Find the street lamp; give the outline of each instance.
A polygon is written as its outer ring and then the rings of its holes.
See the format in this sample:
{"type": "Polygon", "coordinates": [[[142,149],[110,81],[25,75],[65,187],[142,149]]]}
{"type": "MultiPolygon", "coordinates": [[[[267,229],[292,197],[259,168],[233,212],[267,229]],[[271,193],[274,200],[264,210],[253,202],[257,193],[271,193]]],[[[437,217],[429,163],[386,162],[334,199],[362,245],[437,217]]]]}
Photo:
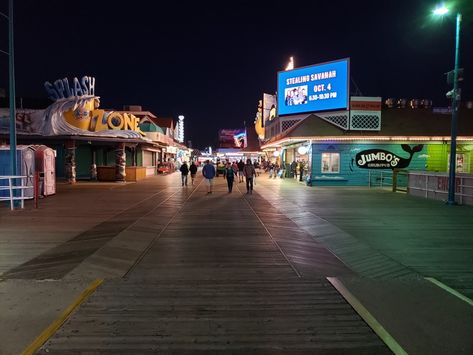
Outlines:
{"type": "MultiPolygon", "coordinates": [[[[459,11],[456,16],[456,29],[455,52],[455,63],[453,77],[453,89],[451,93],[452,103],[451,135],[450,159],[449,162],[449,177],[448,196],[447,205],[455,205],[455,190],[456,156],[457,119],[458,111],[458,103],[460,96],[458,88],[459,64],[460,27],[462,17],[459,11]]],[[[442,4],[432,11],[435,16],[445,16],[450,10],[442,4]]]]}

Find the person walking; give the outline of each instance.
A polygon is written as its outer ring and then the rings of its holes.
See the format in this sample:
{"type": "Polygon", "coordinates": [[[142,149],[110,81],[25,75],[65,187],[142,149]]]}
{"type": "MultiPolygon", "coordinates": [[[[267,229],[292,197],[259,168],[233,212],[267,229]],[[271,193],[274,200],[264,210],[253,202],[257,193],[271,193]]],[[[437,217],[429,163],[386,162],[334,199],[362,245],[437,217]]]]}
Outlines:
{"type": "Polygon", "coordinates": [[[239,169],[236,161],[234,161],[232,165],[232,167],[234,171],[234,176],[237,176],[238,174],[239,169]]]}
{"type": "Polygon", "coordinates": [[[234,180],[235,173],[233,169],[232,164],[229,162],[226,166],[224,172],[224,177],[227,181],[228,189],[228,193],[231,193],[232,191],[234,180]]]}
{"type": "Polygon", "coordinates": [[[185,162],[181,165],[180,170],[181,174],[182,186],[187,186],[187,180],[189,172],[189,168],[188,167],[187,162],[185,162]]]}
{"type": "Polygon", "coordinates": [[[243,178],[244,174],[243,175],[243,170],[245,166],[245,164],[241,158],[240,160],[237,165],[238,165],[239,175],[239,182],[243,182],[243,178]]]}
{"type": "Polygon", "coordinates": [[[246,164],[244,167],[243,173],[246,179],[246,182],[247,194],[252,194],[254,178],[256,174],[255,169],[250,159],[248,159],[246,164]]]}
{"type": "Polygon", "coordinates": [[[290,176],[297,179],[297,165],[296,161],[293,160],[290,166],[292,176],[290,176]]]}
{"type": "Polygon", "coordinates": [[[202,170],[203,175],[206,180],[208,191],[207,193],[210,194],[212,193],[213,180],[216,174],[216,171],[214,166],[210,162],[210,160],[207,160],[202,170]]]}
{"type": "Polygon", "coordinates": [[[299,181],[301,182],[303,181],[303,177],[305,165],[303,160],[301,160],[299,164],[299,181]]]}
{"type": "Polygon", "coordinates": [[[278,176],[280,168],[277,162],[274,165],[274,172],[273,177],[275,180],[277,176],[278,176]]]}
{"type": "Polygon", "coordinates": [[[189,168],[189,170],[191,175],[191,179],[192,185],[194,185],[194,181],[196,176],[197,170],[198,169],[194,161],[193,160],[189,168]]]}

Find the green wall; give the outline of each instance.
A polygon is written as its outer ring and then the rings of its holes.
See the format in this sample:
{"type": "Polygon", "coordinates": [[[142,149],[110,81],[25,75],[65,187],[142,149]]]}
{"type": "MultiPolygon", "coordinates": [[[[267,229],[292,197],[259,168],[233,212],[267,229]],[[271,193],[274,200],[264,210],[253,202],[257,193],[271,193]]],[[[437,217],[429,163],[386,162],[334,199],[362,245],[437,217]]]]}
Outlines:
{"type": "Polygon", "coordinates": [[[430,171],[447,172],[447,167],[449,148],[449,144],[428,144],[427,147],[427,165],[426,170],[430,171]]]}
{"type": "Polygon", "coordinates": [[[85,178],[90,178],[90,172],[92,161],[92,150],[90,145],[79,145],[76,150],[76,176],[78,179],[85,178]]]}
{"type": "Polygon", "coordinates": [[[137,148],[136,155],[136,161],[137,159],[136,164],[138,166],[143,166],[143,150],[142,152],[141,148],[137,148]]]}
{"type": "MultiPolygon", "coordinates": [[[[427,161],[427,170],[429,171],[448,172],[448,159],[450,151],[450,143],[446,144],[429,144],[427,152],[428,156],[427,161]]],[[[457,144],[457,154],[461,153],[468,154],[469,159],[468,164],[468,171],[464,171],[467,173],[473,173],[473,165],[472,167],[473,159],[473,145],[465,144],[457,144]]]]}

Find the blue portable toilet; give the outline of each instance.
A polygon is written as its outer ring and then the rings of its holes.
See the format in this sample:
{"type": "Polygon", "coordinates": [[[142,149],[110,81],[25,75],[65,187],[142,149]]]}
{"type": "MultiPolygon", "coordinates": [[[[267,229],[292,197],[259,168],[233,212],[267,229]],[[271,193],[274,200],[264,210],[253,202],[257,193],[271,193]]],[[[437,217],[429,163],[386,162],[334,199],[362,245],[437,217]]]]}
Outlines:
{"type": "MultiPolygon", "coordinates": [[[[28,145],[18,145],[16,157],[17,161],[16,173],[14,175],[28,176],[23,180],[23,183],[27,186],[34,186],[35,160],[35,151],[33,147],[28,145]]],[[[11,175],[10,164],[10,146],[0,146],[0,176],[11,175]]],[[[34,188],[24,189],[24,197],[31,199],[34,197],[34,188]]],[[[5,197],[9,195],[9,191],[0,190],[0,196],[5,197]]],[[[0,179],[0,186],[5,186],[9,184],[7,180],[0,179]]],[[[20,183],[18,179],[16,183],[20,183]]],[[[19,195],[19,191],[15,193],[19,195]]]]}

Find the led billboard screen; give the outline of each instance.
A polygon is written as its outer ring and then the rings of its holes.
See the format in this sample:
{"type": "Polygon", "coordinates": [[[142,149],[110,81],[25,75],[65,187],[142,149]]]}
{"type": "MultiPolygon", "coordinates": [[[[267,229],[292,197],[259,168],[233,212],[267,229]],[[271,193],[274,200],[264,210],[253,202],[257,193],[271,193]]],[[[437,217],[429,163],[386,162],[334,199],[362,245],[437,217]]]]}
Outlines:
{"type": "Polygon", "coordinates": [[[278,91],[277,93],[278,103],[277,107],[278,115],[284,115],[331,110],[340,109],[347,109],[349,104],[349,58],[286,71],[278,72],[278,91]]]}
{"type": "Polygon", "coordinates": [[[219,132],[219,148],[245,148],[247,144],[246,143],[246,129],[221,129],[219,132]]]}

